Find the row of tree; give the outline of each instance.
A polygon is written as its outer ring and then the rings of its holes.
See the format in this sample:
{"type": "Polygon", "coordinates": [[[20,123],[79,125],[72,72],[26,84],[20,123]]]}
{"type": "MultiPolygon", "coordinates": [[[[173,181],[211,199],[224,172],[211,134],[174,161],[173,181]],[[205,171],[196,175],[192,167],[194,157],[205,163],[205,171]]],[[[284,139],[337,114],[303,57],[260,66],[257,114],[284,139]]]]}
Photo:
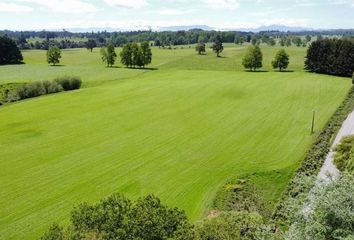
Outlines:
{"type": "MultiPolygon", "coordinates": [[[[150,64],[152,60],[152,52],[148,42],[142,42],[141,44],[135,43],[128,43],[124,45],[120,53],[121,63],[127,67],[144,67],[150,64]]],[[[107,67],[112,67],[115,63],[117,56],[114,45],[109,43],[108,46],[104,48],[101,48],[102,61],[107,64],[107,67]]]]}
{"type": "MultiPolygon", "coordinates": [[[[270,46],[274,46],[278,43],[279,45],[283,47],[285,46],[290,47],[288,46],[294,45],[299,47],[301,46],[305,47],[307,46],[310,41],[311,43],[312,37],[309,35],[304,36],[288,35],[283,35],[279,37],[277,36],[274,37],[270,35],[265,34],[261,35],[256,35],[243,37],[242,35],[237,34],[235,37],[235,44],[241,45],[245,42],[253,43],[251,44],[254,45],[260,45],[261,43],[266,44],[270,46]]],[[[322,38],[321,36],[317,36],[317,39],[322,38]]]]}
{"type": "MultiPolygon", "coordinates": [[[[263,66],[263,54],[259,46],[257,45],[255,46],[249,46],[245,55],[242,61],[242,65],[247,69],[251,71],[255,71],[263,66]]],[[[289,64],[289,56],[284,49],[280,49],[276,54],[274,59],[271,63],[273,68],[282,71],[287,69],[289,64]]]]}
{"type": "Polygon", "coordinates": [[[343,76],[352,76],[354,69],[354,40],[346,39],[322,39],[312,43],[309,48],[307,54],[305,64],[305,69],[311,72],[343,76]]]}
{"type": "MultiPolygon", "coordinates": [[[[121,59],[121,63],[127,67],[144,67],[150,64],[152,60],[152,52],[148,42],[144,42],[140,44],[136,43],[129,43],[124,46],[120,54],[121,59]]],[[[101,48],[100,52],[102,61],[107,64],[107,67],[112,67],[115,63],[117,56],[114,45],[109,43],[106,47],[101,48]]],[[[46,55],[48,64],[52,64],[54,66],[60,63],[61,55],[61,49],[56,46],[51,46],[47,51],[46,55]]],[[[91,53],[95,45],[90,45],[92,46],[86,48],[91,49],[91,53]]]]}
{"type": "MultiPolygon", "coordinates": [[[[260,68],[262,68],[263,54],[258,44],[250,46],[249,47],[242,61],[243,66],[251,71],[255,71],[260,68]]],[[[280,72],[288,68],[289,62],[289,56],[283,48],[276,53],[274,60],[271,63],[274,69],[279,69],[280,72]]],[[[217,57],[219,57],[224,48],[220,37],[216,37],[212,46],[212,50],[216,53],[217,57]]],[[[196,45],[196,50],[200,56],[206,52],[206,43],[201,42],[196,45]]]]}

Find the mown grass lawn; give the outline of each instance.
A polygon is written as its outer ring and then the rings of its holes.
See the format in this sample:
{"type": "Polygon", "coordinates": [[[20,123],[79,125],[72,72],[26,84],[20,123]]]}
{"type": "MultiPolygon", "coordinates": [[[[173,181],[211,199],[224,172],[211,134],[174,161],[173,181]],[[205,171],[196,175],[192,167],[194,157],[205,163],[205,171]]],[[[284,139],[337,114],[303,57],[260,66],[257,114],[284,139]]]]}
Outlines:
{"type": "MultiPolygon", "coordinates": [[[[310,134],[312,110],[317,111],[316,130],[320,129],[343,99],[350,86],[348,79],[311,74],[301,71],[304,52],[304,48],[290,48],[295,60],[290,68],[296,71],[287,73],[269,72],[248,73],[236,65],[245,48],[230,47],[225,49],[224,58],[217,59],[214,55],[197,56],[193,49],[162,50],[154,49],[153,70],[136,70],[121,68],[108,69],[101,65],[97,51],[92,54],[83,50],[64,51],[62,67],[48,67],[43,61],[43,51],[25,51],[26,65],[0,67],[0,82],[26,81],[51,78],[65,74],[80,75],[86,83],[86,88],[76,91],[45,96],[0,107],[0,239],[32,239],[37,237],[54,221],[67,222],[72,206],[83,201],[93,202],[114,192],[120,192],[134,198],[153,192],[171,206],[176,206],[185,210],[190,218],[195,221],[207,213],[217,190],[227,179],[254,173],[255,183],[262,187],[267,201],[274,203],[279,196],[313,140],[310,134]]],[[[277,48],[265,48],[265,69],[270,70],[270,57],[277,48]]]]}

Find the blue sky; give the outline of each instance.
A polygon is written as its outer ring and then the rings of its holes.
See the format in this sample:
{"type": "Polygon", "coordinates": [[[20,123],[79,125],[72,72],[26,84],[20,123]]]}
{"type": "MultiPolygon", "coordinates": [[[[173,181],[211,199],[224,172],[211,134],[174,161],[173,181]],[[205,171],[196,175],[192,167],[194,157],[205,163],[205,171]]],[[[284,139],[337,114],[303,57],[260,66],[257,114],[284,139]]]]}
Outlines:
{"type": "Polygon", "coordinates": [[[266,25],[279,24],[291,26],[300,26],[318,29],[329,28],[354,28],[354,0],[235,0],[10,0],[0,0],[0,29],[23,30],[59,29],[68,28],[117,28],[130,29],[145,28],[149,25],[153,28],[169,26],[186,25],[206,25],[216,28],[251,28],[266,25]]]}

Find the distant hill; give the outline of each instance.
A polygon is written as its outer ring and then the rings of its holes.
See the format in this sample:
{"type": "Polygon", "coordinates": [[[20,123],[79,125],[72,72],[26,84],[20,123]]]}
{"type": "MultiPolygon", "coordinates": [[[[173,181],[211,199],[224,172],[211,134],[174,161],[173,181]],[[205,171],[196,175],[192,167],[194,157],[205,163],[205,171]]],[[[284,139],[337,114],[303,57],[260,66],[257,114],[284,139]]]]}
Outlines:
{"type": "Polygon", "coordinates": [[[295,26],[277,25],[269,25],[267,26],[263,26],[256,28],[251,28],[247,29],[243,28],[237,29],[236,30],[244,31],[257,32],[266,31],[270,31],[291,32],[308,31],[312,30],[311,28],[299,27],[295,26]]]}
{"type": "Polygon", "coordinates": [[[112,32],[119,31],[126,31],[143,30],[164,31],[186,31],[194,29],[198,29],[206,31],[216,30],[225,31],[238,31],[251,32],[270,31],[293,32],[304,31],[308,31],[313,29],[302,27],[291,26],[279,25],[275,25],[263,26],[256,28],[217,28],[205,25],[183,25],[179,26],[158,27],[146,26],[134,26],[127,28],[70,28],[66,30],[70,32],[88,32],[95,31],[93,32],[102,31],[112,32]]]}
{"type": "Polygon", "coordinates": [[[194,29],[198,29],[202,30],[207,31],[215,30],[216,29],[206,25],[189,25],[187,26],[176,26],[162,27],[158,27],[157,31],[186,31],[194,29]]]}

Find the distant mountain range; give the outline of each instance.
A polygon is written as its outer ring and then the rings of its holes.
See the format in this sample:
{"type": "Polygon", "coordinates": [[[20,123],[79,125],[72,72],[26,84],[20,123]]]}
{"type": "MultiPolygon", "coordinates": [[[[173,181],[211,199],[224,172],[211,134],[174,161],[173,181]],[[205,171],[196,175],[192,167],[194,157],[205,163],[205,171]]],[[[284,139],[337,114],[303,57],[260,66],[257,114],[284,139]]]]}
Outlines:
{"type": "MultiPolygon", "coordinates": [[[[186,26],[181,25],[181,26],[156,27],[148,26],[133,26],[129,28],[69,28],[65,30],[72,32],[88,32],[95,31],[93,32],[104,31],[110,32],[121,31],[147,30],[158,31],[187,31],[193,29],[199,29],[207,31],[215,30],[222,31],[240,31],[249,32],[272,31],[277,31],[286,32],[290,31],[292,32],[314,30],[310,28],[300,27],[293,26],[277,25],[262,26],[257,28],[218,28],[212,27],[205,25],[190,25],[186,26]]],[[[62,29],[55,29],[61,31],[62,29]]]]}

